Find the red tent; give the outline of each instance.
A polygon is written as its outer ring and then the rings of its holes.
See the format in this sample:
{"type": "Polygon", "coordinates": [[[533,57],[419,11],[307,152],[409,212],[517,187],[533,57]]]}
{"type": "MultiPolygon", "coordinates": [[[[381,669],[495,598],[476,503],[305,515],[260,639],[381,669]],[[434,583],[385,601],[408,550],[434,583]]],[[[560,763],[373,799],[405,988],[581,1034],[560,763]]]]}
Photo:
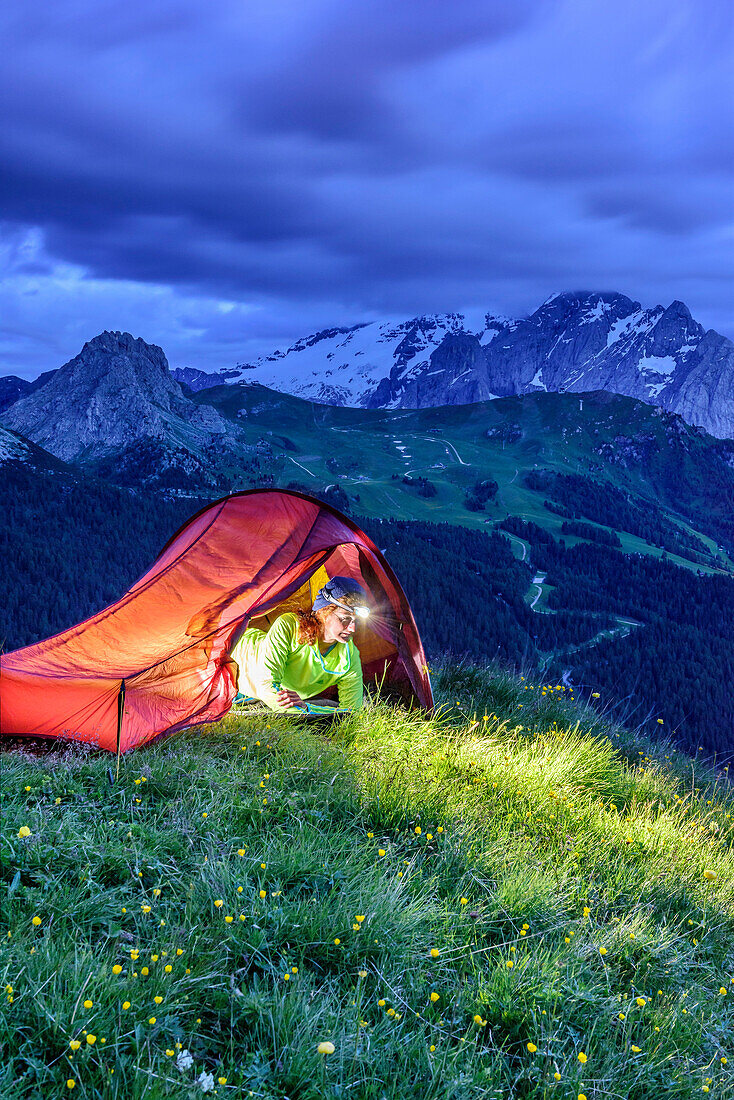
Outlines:
{"type": "Polygon", "coordinates": [[[383,682],[385,689],[428,709],[433,703],[422,644],[409,604],[392,570],[371,540],[349,519],[322,502],[302,494],[273,489],[236,493],[201,510],[169,541],[149,571],[115,603],[80,624],[46,640],[0,657],[0,729],[4,734],[71,738],[122,752],[146,742],[161,733],[219,719],[227,712],[236,693],[234,664],[226,655],[243,625],[259,619],[263,625],[288,607],[309,606],[314,592],[332,575],[349,575],[368,587],[375,608],[366,625],[359,623],[355,640],[361,654],[365,678],[383,682]]]}

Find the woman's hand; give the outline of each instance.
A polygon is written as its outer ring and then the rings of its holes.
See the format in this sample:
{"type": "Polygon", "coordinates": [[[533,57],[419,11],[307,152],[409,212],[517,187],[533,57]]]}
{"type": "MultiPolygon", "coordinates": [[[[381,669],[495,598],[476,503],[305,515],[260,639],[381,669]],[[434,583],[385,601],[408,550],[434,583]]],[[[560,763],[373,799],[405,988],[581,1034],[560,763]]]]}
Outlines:
{"type": "Polygon", "coordinates": [[[275,696],[280,707],[288,708],[302,704],[303,700],[301,698],[296,692],[281,688],[275,696]]]}

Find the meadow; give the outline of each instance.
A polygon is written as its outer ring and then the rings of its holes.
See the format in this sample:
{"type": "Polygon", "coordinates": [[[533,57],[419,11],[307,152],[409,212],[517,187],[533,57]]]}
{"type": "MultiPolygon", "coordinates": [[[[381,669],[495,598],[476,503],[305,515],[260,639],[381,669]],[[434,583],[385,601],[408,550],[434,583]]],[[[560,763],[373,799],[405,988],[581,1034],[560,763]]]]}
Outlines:
{"type": "Polygon", "coordinates": [[[734,1095],[734,803],[725,769],[678,754],[662,737],[654,743],[608,719],[602,698],[592,710],[557,684],[533,683],[499,667],[446,666],[433,672],[439,709],[430,717],[382,702],[328,726],[285,717],[236,716],[165,739],[122,758],[117,778],[114,758],[76,745],[33,755],[14,746],[2,759],[2,998],[0,1093],[7,1100],[58,1096],[120,1098],[217,1097],[493,1100],[633,1100],[734,1095]]]}

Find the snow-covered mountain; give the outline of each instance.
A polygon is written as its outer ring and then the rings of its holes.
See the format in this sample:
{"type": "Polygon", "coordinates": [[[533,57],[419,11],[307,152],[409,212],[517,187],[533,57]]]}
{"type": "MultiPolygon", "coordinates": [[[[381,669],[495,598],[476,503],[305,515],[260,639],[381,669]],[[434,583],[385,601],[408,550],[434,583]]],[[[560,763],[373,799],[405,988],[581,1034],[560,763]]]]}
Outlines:
{"type": "Polygon", "coordinates": [[[232,369],[210,374],[190,368],[172,370],[174,378],[196,390],[233,382],[256,382],[273,389],[324,404],[359,407],[368,404],[368,398],[393,370],[408,371],[425,362],[448,334],[472,333],[479,340],[489,339],[509,320],[478,311],[474,314],[451,313],[413,318],[402,322],[374,322],[357,324],[348,328],[331,328],[303,338],[292,345],[232,369]]]}
{"type": "Polygon", "coordinates": [[[227,382],[256,381],[271,388],[322,403],[375,408],[412,408],[459,404],[540,390],[557,391],[605,390],[633,397],[666,409],[720,437],[734,436],[734,343],[697,323],[682,302],[646,309],[623,294],[582,291],[554,294],[527,318],[514,320],[479,311],[472,315],[454,313],[413,318],[400,323],[374,322],[322,331],[247,364],[214,375],[189,369],[172,374],[196,390],[227,382]]]}

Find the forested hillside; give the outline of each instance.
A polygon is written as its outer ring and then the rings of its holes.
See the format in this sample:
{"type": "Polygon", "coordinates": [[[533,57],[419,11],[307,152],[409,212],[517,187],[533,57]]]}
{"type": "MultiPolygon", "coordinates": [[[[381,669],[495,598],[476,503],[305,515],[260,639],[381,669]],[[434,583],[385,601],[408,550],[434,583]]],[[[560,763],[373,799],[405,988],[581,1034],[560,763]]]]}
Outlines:
{"type": "Polygon", "coordinates": [[[205,501],[199,500],[167,500],[160,496],[126,490],[90,478],[63,473],[41,477],[24,462],[4,462],[0,482],[0,559],[3,573],[0,612],[0,642],[5,651],[26,645],[65,629],[117,599],[151,564],[168,538],[205,501]]]}
{"type": "Polygon", "coordinates": [[[688,747],[731,755],[734,745],[734,580],[722,575],[698,576],[665,560],[638,555],[624,555],[609,547],[583,542],[568,549],[537,525],[512,516],[501,526],[530,542],[533,564],[547,572],[546,582],[553,587],[548,600],[549,609],[616,613],[634,618],[643,624],[624,638],[602,639],[592,648],[554,659],[549,668],[551,676],[559,676],[563,667],[572,667],[572,678],[603,694],[607,705],[624,706],[628,712],[636,706],[640,719],[649,707],[663,719],[666,727],[678,729],[688,747]]]}

